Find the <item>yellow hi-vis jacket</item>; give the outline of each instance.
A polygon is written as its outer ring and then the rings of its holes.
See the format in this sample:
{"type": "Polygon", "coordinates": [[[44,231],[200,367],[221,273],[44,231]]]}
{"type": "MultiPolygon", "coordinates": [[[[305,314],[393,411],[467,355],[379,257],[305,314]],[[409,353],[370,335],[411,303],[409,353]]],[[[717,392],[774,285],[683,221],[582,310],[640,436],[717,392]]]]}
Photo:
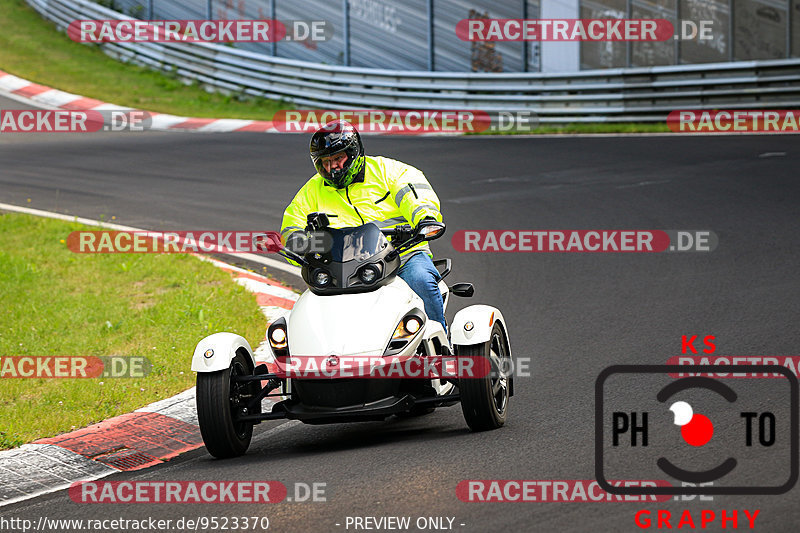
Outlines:
{"type": "MultiPolygon", "coordinates": [[[[411,224],[414,228],[424,217],[432,217],[441,223],[440,201],[422,172],[414,167],[395,160],[379,156],[373,157],[366,156],[364,180],[352,183],[341,190],[327,185],[320,174],[313,175],[299,191],[284,212],[281,229],[281,234],[285,243],[293,232],[303,231],[307,223],[307,214],[317,212],[338,215],[330,218],[330,226],[335,228],[356,227],[368,222],[374,222],[381,228],[389,228],[404,224],[411,224]]],[[[421,250],[432,256],[426,243],[421,243],[404,252],[402,256],[421,250]]]]}

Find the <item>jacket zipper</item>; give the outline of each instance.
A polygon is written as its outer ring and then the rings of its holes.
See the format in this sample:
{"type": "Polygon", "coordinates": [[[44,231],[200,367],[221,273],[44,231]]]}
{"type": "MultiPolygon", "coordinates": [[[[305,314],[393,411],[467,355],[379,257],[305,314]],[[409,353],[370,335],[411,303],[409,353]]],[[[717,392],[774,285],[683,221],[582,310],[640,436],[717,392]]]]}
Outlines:
{"type": "Polygon", "coordinates": [[[347,199],[350,204],[354,209],[356,213],[361,221],[362,225],[365,224],[363,217],[360,214],[357,208],[356,207],[352,202],[349,197],[349,186],[347,186],[345,190],[347,199]]]}

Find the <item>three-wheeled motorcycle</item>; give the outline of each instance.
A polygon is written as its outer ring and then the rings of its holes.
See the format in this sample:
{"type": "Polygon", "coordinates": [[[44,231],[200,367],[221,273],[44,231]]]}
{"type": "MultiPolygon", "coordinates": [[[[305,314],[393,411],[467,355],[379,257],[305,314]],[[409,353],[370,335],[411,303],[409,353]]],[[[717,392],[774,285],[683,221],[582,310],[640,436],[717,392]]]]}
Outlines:
{"type": "MultiPolygon", "coordinates": [[[[274,361],[258,365],[248,340],[231,332],[214,333],[200,341],[195,348],[191,369],[197,372],[196,401],[201,435],[210,454],[220,459],[244,454],[250,444],[254,424],[271,419],[292,419],[312,424],[383,420],[390,416],[419,416],[460,402],[467,425],[473,432],[500,428],[506,420],[509,399],[514,393],[511,351],[505,319],[498,309],[485,305],[471,305],[457,312],[449,327],[449,338],[442,325],[426,316],[422,299],[397,275],[401,265],[400,253],[420,243],[440,237],[446,228],[441,222],[414,230],[408,225],[382,229],[372,222],[358,227],[332,228],[325,213],[309,214],[307,231],[324,238],[314,241],[325,245],[293,250],[281,245],[277,252],[301,265],[301,274],[308,287],[288,314],[268,326],[267,337],[274,361]],[[261,408],[266,397],[273,401],[270,409],[261,408]]],[[[471,297],[475,291],[470,283],[458,283],[449,288],[443,281],[438,282],[445,306],[452,296],[471,297]]],[[[443,280],[451,271],[451,259],[433,261],[443,280]]]]}

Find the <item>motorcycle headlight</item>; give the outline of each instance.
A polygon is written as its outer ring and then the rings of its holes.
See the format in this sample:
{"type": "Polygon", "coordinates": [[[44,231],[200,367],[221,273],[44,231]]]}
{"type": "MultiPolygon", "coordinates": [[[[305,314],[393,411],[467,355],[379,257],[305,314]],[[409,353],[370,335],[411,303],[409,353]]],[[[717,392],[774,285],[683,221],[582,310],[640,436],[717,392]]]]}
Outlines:
{"type": "Polygon", "coordinates": [[[275,328],[271,334],[270,339],[272,343],[276,345],[285,344],[286,338],[286,331],[281,328],[275,328]]]}
{"type": "Polygon", "coordinates": [[[407,332],[413,335],[417,333],[421,329],[422,325],[422,321],[418,317],[414,316],[410,316],[405,319],[404,320],[403,324],[407,332]]]}
{"type": "Polygon", "coordinates": [[[393,335],[393,340],[407,339],[413,337],[421,330],[424,323],[422,318],[414,315],[408,315],[399,323],[393,335]]]}
{"type": "Polygon", "coordinates": [[[287,345],[287,337],[286,330],[282,327],[275,327],[270,331],[269,336],[269,341],[272,348],[276,349],[284,349],[287,345]]]}
{"type": "Polygon", "coordinates": [[[312,276],[312,280],[315,285],[322,287],[327,286],[331,281],[331,275],[326,271],[321,269],[314,272],[312,276]]]}
{"type": "Polygon", "coordinates": [[[361,269],[358,275],[360,280],[365,284],[370,284],[377,280],[379,276],[379,272],[377,267],[373,265],[367,265],[361,269]]]}
{"type": "Polygon", "coordinates": [[[399,322],[384,352],[384,356],[389,356],[397,354],[404,350],[421,331],[425,324],[425,315],[420,309],[415,308],[399,322]]]}
{"type": "Polygon", "coordinates": [[[280,317],[269,326],[267,330],[267,339],[271,347],[277,356],[283,353],[288,351],[288,346],[287,323],[285,317],[280,317]]]}

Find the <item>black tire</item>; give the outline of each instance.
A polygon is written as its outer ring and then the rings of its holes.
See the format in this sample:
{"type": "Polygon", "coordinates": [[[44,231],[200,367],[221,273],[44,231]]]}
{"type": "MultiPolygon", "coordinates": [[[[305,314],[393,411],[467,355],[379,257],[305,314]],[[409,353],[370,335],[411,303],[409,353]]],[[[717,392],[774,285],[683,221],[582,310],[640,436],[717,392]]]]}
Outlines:
{"type": "Polygon", "coordinates": [[[464,346],[459,346],[457,352],[459,356],[481,357],[489,360],[491,370],[485,377],[469,378],[459,377],[459,389],[461,397],[461,406],[465,420],[472,431],[483,431],[496,429],[504,425],[507,415],[508,405],[512,384],[510,352],[502,327],[497,321],[493,327],[490,340],[483,344],[464,346]]]}
{"type": "Polygon", "coordinates": [[[249,375],[253,372],[250,362],[241,353],[237,353],[228,369],[209,373],[201,372],[197,373],[196,400],[199,426],[204,443],[209,453],[216,458],[228,458],[242,455],[247,451],[252,437],[253,423],[243,422],[234,422],[233,414],[239,411],[248,400],[242,396],[252,395],[259,382],[235,383],[231,377],[238,375],[249,375]]]}

